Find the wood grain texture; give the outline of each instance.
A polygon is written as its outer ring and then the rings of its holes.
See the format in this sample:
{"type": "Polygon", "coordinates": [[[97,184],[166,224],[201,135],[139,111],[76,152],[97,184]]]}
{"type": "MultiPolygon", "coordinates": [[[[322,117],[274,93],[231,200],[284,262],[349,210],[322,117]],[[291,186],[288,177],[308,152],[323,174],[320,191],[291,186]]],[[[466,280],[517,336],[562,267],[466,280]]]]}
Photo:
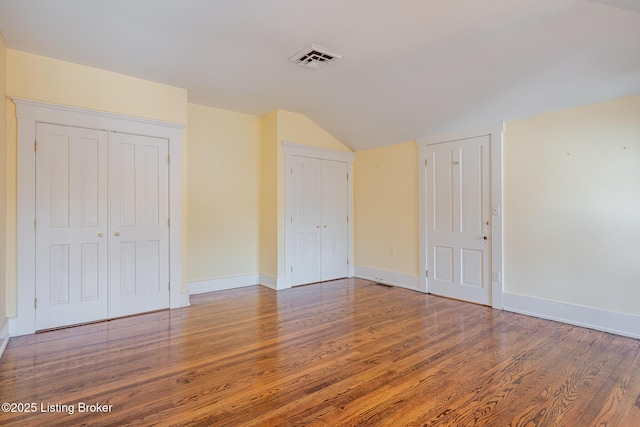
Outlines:
{"type": "Polygon", "coordinates": [[[277,292],[257,286],[192,296],[192,307],[148,314],[11,339],[0,365],[0,401],[74,406],[73,412],[0,413],[0,425],[39,426],[74,425],[361,426],[640,426],[640,341],[400,289],[380,286],[361,279],[346,279],[277,292]],[[79,403],[112,405],[111,413],[78,412],[79,403]]]}

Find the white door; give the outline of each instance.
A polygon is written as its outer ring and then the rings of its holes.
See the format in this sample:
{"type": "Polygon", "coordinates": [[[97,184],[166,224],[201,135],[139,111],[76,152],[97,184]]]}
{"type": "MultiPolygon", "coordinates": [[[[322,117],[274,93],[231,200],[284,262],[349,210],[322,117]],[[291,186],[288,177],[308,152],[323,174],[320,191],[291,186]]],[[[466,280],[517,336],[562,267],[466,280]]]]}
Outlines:
{"type": "Polygon", "coordinates": [[[318,159],[294,156],[290,172],[291,176],[291,213],[290,222],[287,227],[289,242],[293,250],[289,252],[292,256],[290,270],[292,285],[296,285],[317,282],[321,280],[321,173],[321,161],[318,159]]]}
{"type": "Polygon", "coordinates": [[[166,308],[169,308],[169,290],[168,205],[168,141],[165,139],[118,133],[112,133],[110,143],[110,253],[110,302],[109,317],[116,317],[166,308]]]}
{"type": "Polygon", "coordinates": [[[40,330],[145,312],[169,307],[168,186],[168,141],[164,139],[39,123],[36,130],[37,147],[36,158],[36,272],[36,330],[40,330]]]}
{"type": "Polygon", "coordinates": [[[321,240],[322,244],[321,255],[321,280],[325,281],[348,277],[348,216],[348,183],[347,179],[348,167],[347,163],[327,160],[322,160],[322,200],[321,204],[322,214],[322,228],[321,240]]]}
{"type": "Polygon", "coordinates": [[[36,329],[39,330],[103,319],[107,317],[108,297],[107,293],[108,249],[107,204],[108,200],[107,161],[108,133],[103,131],[45,124],[37,124],[36,135],[38,143],[36,157],[36,276],[36,329]]]}
{"type": "Polygon", "coordinates": [[[490,237],[490,171],[489,136],[484,136],[427,146],[427,192],[426,196],[427,226],[427,253],[428,287],[430,293],[486,305],[491,303],[490,260],[489,241],[490,237]]]}
{"type": "Polygon", "coordinates": [[[292,248],[288,251],[290,255],[289,266],[292,286],[340,278],[348,276],[348,198],[347,163],[292,155],[290,172],[291,186],[290,217],[287,226],[287,244],[292,248]]]}

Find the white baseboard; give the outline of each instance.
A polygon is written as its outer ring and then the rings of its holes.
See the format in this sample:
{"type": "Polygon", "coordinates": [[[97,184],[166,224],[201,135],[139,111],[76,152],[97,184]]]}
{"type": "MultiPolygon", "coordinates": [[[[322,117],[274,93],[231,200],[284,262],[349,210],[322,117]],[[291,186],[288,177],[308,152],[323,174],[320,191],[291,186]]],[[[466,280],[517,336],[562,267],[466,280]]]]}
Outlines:
{"type": "Polygon", "coordinates": [[[260,285],[274,290],[278,290],[278,279],[269,275],[261,274],[259,276],[259,283],[260,285]]]}
{"type": "Polygon", "coordinates": [[[191,306],[190,301],[190,295],[188,290],[186,291],[182,291],[181,294],[180,308],[187,307],[191,306]]]}
{"type": "Polygon", "coordinates": [[[634,338],[640,338],[640,316],[632,315],[559,302],[516,294],[504,293],[503,310],[513,312],[588,328],[634,338]]]}
{"type": "Polygon", "coordinates": [[[9,323],[7,319],[6,318],[3,322],[2,326],[0,328],[0,360],[8,344],[10,338],[9,329],[9,323]]]}
{"type": "Polygon", "coordinates": [[[11,317],[7,319],[9,331],[9,336],[14,337],[31,334],[35,333],[35,321],[33,325],[33,329],[30,328],[31,325],[24,326],[24,322],[20,323],[18,317],[11,317]]]}
{"type": "Polygon", "coordinates": [[[365,267],[355,266],[355,277],[374,281],[390,285],[404,288],[417,291],[419,290],[418,285],[418,278],[416,275],[412,275],[365,267]]]}
{"type": "Polygon", "coordinates": [[[260,284],[260,275],[254,274],[252,275],[234,276],[208,280],[188,282],[188,293],[191,295],[203,293],[237,288],[257,285],[260,284]]]}
{"type": "Polygon", "coordinates": [[[183,292],[182,299],[183,306],[190,305],[188,299],[189,295],[232,289],[243,287],[258,285],[264,286],[274,290],[279,290],[288,288],[285,283],[285,278],[276,278],[269,275],[261,274],[256,274],[252,275],[248,275],[228,277],[207,280],[187,282],[188,292],[183,292]]]}

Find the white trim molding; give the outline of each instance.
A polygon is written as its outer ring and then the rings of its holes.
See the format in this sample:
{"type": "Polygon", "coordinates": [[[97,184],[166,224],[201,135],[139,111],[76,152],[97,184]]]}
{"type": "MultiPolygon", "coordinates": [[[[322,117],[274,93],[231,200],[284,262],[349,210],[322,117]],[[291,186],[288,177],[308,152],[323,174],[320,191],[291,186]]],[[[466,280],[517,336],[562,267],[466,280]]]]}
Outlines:
{"type": "Polygon", "coordinates": [[[413,275],[371,268],[369,267],[355,266],[355,277],[385,284],[417,291],[419,291],[418,284],[418,276],[413,275]]]}
{"type": "Polygon", "coordinates": [[[10,337],[9,328],[9,322],[6,318],[5,320],[0,328],[0,360],[9,342],[10,337]]]}
{"type": "Polygon", "coordinates": [[[228,277],[198,281],[193,281],[188,283],[188,290],[190,295],[205,293],[238,288],[257,285],[260,285],[260,276],[256,273],[251,275],[247,275],[228,277]]]}
{"type": "Polygon", "coordinates": [[[259,285],[274,290],[280,290],[292,288],[285,283],[285,278],[276,278],[272,276],[264,274],[254,274],[250,275],[235,276],[198,281],[187,282],[188,290],[186,293],[187,297],[191,295],[239,288],[259,285]]]}
{"type": "Polygon", "coordinates": [[[181,272],[180,163],[180,152],[183,124],[172,123],[42,102],[19,98],[12,98],[16,106],[18,142],[17,153],[17,188],[17,316],[10,319],[10,332],[12,336],[34,333],[36,329],[34,304],[35,292],[35,234],[33,223],[35,216],[35,174],[34,145],[37,123],[48,123],[157,137],[168,140],[171,161],[169,167],[169,216],[173,225],[169,230],[169,254],[170,308],[178,308],[182,306],[181,287],[181,272]]]}
{"type": "Polygon", "coordinates": [[[350,151],[346,151],[327,148],[307,145],[297,143],[282,141],[284,155],[293,155],[321,159],[345,162],[352,164],[355,158],[355,153],[350,151]]]}
{"type": "Polygon", "coordinates": [[[502,208],[503,204],[502,189],[502,152],[504,123],[498,123],[490,126],[419,138],[415,141],[418,147],[418,204],[419,262],[418,289],[422,292],[429,293],[428,281],[425,273],[427,269],[426,212],[426,196],[427,180],[425,162],[426,158],[427,146],[440,143],[472,138],[480,136],[489,136],[491,157],[491,203],[492,207],[491,248],[491,304],[493,308],[499,309],[503,308],[503,221],[502,208]]]}
{"type": "Polygon", "coordinates": [[[191,305],[190,302],[190,295],[188,290],[186,291],[182,291],[181,294],[181,308],[185,307],[189,307],[191,305]]]}
{"type": "Polygon", "coordinates": [[[272,276],[264,274],[260,274],[259,277],[259,284],[262,286],[269,288],[273,290],[279,290],[284,289],[281,283],[281,287],[279,288],[277,283],[282,282],[282,279],[278,279],[272,276]]]}
{"type": "Polygon", "coordinates": [[[640,339],[640,316],[633,315],[560,302],[516,294],[504,293],[504,310],[512,312],[574,325],[633,338],[640,339]]]}

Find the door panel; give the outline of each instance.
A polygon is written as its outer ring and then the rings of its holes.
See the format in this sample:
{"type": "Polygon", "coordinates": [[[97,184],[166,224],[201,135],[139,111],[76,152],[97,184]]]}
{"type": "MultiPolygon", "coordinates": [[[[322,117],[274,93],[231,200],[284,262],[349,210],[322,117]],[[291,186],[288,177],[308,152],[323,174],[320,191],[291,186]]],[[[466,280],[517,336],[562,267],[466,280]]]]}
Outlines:
{"type": "Polygon", "coordinates": [[[107,295],[108,253],[106,233],[107,229],[107,132],[47,124],[37,124],[36,133],[38,148],[36,156],[36,329],[39,330],[103,319],[107,317],[107,295]]]}
{"type": "Polygon", "coordinates": [[[432,270],[434,279],[439,280],[437,281],[452,283],[454,275],[454,248],[450,247],[434,246],[434,265],[432,270]]]}
{"type": "Polygon", "coordinates": [[[483,287],[483,276],[484,254],[482,250],[462,249],[461,252],[461,285],[480,287],[483,287]]]}
{"type": "Polygon", "coordinates": [[[159,226],[160,222],[160,196],[159,183],[162,178],[159,168],[161,164],[159,147],[153,146],[144,146],[145,169],[144,174],[144,205],[143,212],[145,213],[144,222],[144,226],[159,226]]]}
{"type": "Polygon", "coordinates": [[[431,273],[428,278],[428,288],[431,293],[488,305],[491,297],[489,265],[490,257],[488,241],[489,235],[490,202],[489,185],[489,136],[473,138],[427,146],[427,269],[431,273]]]}
{"type": "Polygon", "coordinates": [[[69,303],[70,285],[70,276],[69,272],[70,268],[69,245],[50,245],[50,269],[51,305],[65,304],[69,303]]]}
{"type": "Polygon", "coordinates": [[[322,252],[321,281],[331,280],[348,276],[348,243],[347,239],[348,233],[347,215],[348,209],[347,163],[327,160],[322,160],[322,199],[321,203],[322,209],[322,252]]]}
{"type": "MultiPolygon", "coordinates": [[[[136,208],[135,204],[136,198],[136,176],[135,172],[136,162],[136,149],[135,144],[118,141],[111,141],[116,147],[111,151],[119,151],[119,156],[115,159],[112,158],[111,172],[120,176],[115,180],[118,186],[113,189],[120,191],[112,198],[119,203],[118,221],[116,224],[122,227],[125,226],[135,227],[136,223],[136,208]]],[[[123,138],[119,134],[116,138],[123,138]]]]}
{"type": "MultiPolygon", "coordinates": [[[[70,191],[69,184],[71,179],[70,174],[81,175],[77,170],[70,170],[70,166],[76,169],[83,169],[81,161],[74,162],[73,166],[69,164],[70,147],[71,143],[77,141],[71,141],[74,135],[60,135],[52,134],[50,139],[51,161],[50,165],[51,173],[51,188],[50,198],[51,204],[51,227],[69,227],[70,223],[69,213],[70,191]]],[[[50,148],[45,146],[41,147],[43,149],[50,148]]],[[[46,152],[41,152],[44,156],[46,152]]]]}
{"type": "Polygon", "coordinates": [[[126,242],[121,240],[115,243],[119,246],[120,261],[119,266],[120,272],[119,276],[120,296],[124,296],[135,295],[136,291],[136,242],[126,242]]]}
{"type": "Polygon", "coordinates": [[[460,228],[461,232],[468,232],[483,233],[483,207],[485,204],[483,200],[483,184],[485,184],[483,177],[483,146],[474,146],[461,148],[460,153],[460,160],[459,164],[460,168],[460,228]]]}
{"type": "Polygon", "coordinates": [[[294,157],[291,171],[291,189],[292,193],[291,210],[291,215],[289,227],[294,246],[291,263],[290,272],[292,279],[292,285],[316,282],[321,280],[321,201],[320,197],[321,185],[321,162],[317,159],[298,157],[294,157]]]}
{"type": "Polygon", "coordinates": [[[154,293],[160,291],[160,275],[161,271],[160,260],[161,256],[160,249],[161,244],[159,240],[146,240],[144,250],[145,258],[145,273],[144,288],[142,289],[142,293],[154,293]]]}
{"type": "Polygon", "coordinates": [[[438,184],[433,186],[434,195],[433,214],[433,229],[439,231],[453,232],[454,217],[453,204],[453,174],[452,165],[453,161],[452,152],[451,150],[433,152],[433,182],[438,184]]]}
{"type": "Polygon", "coordinates": [[[81,265],[82,277],[81,300],[88,301],[97,299],[99,295],[99,283],[100,279],[98,275],[99,257],[99,248],[97,244],[93,243],[86,243],[81,245],[81,265]]]}
{"type": "Polygon", "coordinates": [[[168,140],[143,136],[113,133],[110,144],[110,181],[111,185],[110,200],[110,246],[111,276],[109,317],[115,317],[165,308],[169,307],[168,233],[168,140]]]}
{"type": "Polygon", "coordinates": [[[98,144],[98,140],[92,139],[85,139],[81,149],[82,179],[81,177],[82,195],[82,213],[81,211],[83,227],[94,227],[98,225],[100,214],[98,210],[100,205],[98,201],[100,194],[99,189],[100,185],[99,171],[106,166],[99,163],[105,161],[104,157],[101,161],[100,155],[105,156],[100,151],[98,144]]]}

